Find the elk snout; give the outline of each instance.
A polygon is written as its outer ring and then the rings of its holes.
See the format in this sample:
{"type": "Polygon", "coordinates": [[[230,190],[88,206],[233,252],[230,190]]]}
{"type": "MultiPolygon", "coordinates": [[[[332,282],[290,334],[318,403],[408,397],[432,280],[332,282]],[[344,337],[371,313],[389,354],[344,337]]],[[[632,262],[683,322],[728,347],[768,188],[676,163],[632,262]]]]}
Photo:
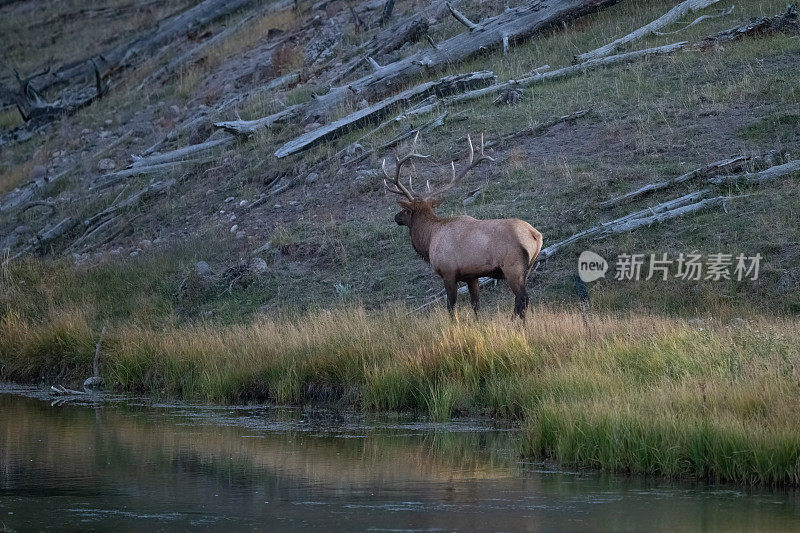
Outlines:
{"type": "Polygon", "coordinates": [[[410,214],[404,210],[397,213],[394,218],[395,222],[399,225],[404,226],[408,226],[409,224],[410,214]]]}

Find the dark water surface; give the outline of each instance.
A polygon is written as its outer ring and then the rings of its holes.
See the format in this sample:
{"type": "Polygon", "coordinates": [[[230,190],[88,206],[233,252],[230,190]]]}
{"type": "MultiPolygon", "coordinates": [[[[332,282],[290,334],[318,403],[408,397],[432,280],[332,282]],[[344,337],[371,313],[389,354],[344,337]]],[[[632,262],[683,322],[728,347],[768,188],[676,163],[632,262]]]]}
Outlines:
{"type": "Polygon", "coordinates": [[[492,530],[509,531],[532,530],[800,530],[800,497],[797,492],[684,484],[559,470],[520,460],[515,450],[520,434],[515,428],[494,428],[488,420],[461,420],[448,424],[435,424],[408,418],[363,416],[356,413],[261,407],[215,407],[180,404],[161,404],[127,398],[109,398],[96,402],[80,400],[54,407],[48,394],[32,388],[0,386],[0,530],[58,529],[175,530],[375,530],[379,531],[492,530]]]}

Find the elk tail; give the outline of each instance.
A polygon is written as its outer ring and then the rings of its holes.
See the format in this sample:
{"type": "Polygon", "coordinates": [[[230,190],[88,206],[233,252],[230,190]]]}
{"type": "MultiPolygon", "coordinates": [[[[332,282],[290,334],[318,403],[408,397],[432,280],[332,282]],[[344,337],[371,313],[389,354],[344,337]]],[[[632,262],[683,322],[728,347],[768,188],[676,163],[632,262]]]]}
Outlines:
{"type": "Polygon", "coordinates": [[[526,249],[524,251],[528,259],[528,266],[525,277],[525,281],[527,282],[532,272],[534,271],[537,264],[537,259],[543,245],[542,234],[537,230],[531,227],[531,236],[534,240],[535,244],[535,249],[530,251],[526,249]]]}

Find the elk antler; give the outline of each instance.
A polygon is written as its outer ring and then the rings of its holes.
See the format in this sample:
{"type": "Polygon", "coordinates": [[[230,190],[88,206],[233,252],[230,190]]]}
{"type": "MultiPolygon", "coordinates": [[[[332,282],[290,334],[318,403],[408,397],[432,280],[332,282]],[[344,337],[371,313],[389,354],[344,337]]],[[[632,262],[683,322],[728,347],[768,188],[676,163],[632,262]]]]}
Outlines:
{"type": "Polygon", "coordinates": [[[426,158],[430,156],[416,153],[416,145],[419,135],[419,130],[413,139],[410,152],[402,158],[396,156],[395,170],[394,177],[390,176],[386,168],[386,160],[384,159],[381,167],[387,179],[384,180],[384,185],[386,190],[392,193],[405,196],[409,200],[421,197],[413,189],[411,178],[409,175],[409,183],[407,188],[399,182],[402,165],[413,158],[426,158]]]}
{"type": "Polygon", "coordinates": [[[467,138],[469,149],[468,165],[460,173],[456,174],[455,161],[451,161],[452,176],[449,182],[443,186],[428,193],[427,197],[438,196],[458,185],[469,171],[477,166],[484,161],[494,161],[493,158],[484,154],[484,137],[482,133],[481,135],[479,156],[476,161],[474,157],[475,153],[471,138],[468,134],[467,138]]]}

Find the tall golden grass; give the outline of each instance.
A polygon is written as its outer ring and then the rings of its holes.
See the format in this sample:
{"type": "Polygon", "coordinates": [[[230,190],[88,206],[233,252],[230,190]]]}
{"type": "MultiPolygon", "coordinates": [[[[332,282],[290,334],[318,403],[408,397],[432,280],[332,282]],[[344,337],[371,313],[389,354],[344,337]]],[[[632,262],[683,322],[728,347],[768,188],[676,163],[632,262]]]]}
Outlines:
{"type": "MultiPolygon", "coordinates": [[[[403,309],[370,312],[355,308],[316,312],[293,319],[259,319],[249,324],[227,327],[211,324],[163,327],[124,325],[111,329],[103,342],[102,374],[116,389],[210,401],[272,401],[282,403],[336,401],[371,410],[416,410],[442,420],[457,414],[486,414],[523,420],[523,452],[532,456],[552,458],[564,463],[614,470],[670,476],[688,476],[745,483],[799,484],[800,432],[795,419],[800,399],[800,322],[788,319],[758,319],[726,325],[712,320],[695,323],[655,316],[595,315],[587,332],[578,313],[535,308],[525,328],[504,315],[486,315],[477,320],[466,314],[453,323],[444,313],[408,316],[403,309]]],[[[0,379],[30,382],[46,379],[81,380],[89,374],[97,335],[80,311],[62,312],[35,323],[11,311],[0,319],[0,379]]]]}

